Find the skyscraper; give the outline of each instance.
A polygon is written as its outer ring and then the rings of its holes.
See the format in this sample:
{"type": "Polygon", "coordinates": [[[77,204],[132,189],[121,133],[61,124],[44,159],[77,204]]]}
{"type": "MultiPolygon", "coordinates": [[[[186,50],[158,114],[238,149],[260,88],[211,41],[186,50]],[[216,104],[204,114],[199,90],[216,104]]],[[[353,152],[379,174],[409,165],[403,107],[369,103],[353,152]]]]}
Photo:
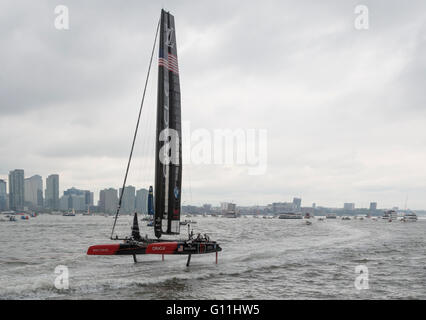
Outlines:
{"type": "Polygon", "coordinates": [[[348,210],[352,211],[355,210],[355,203],[344,203],[344,210],[348,210]]]}
{"type": "Polygon", "coordinates": [[[23,210],[24,206],[24,170],[20,169],[18,169],[9,172],[9,209],[16,211],[23,210]]]}
{"type": "Polygon", "coordinates": [[[55,174],[52,174],[47,177],[46,181],[45,200],[45,207],[53,210],[58,210],[59,208],[59,175],[55,174]]]}
{"type": "Polygon", "coordinates": [[[0,179],[0,211],[3,211],[7,209],[7,188],[6,181],[0,179]]]}
{"type": "Polygon", "coordinates": [[[42,177],[38,175],[35,175],[31,177],[24,180],[24,198],[26,205],[27,205],[31,207],[42,207],[43,205],[43,182],[42,177]]]}
{"type": "Polygon", "coordinates": [[[74,187],[71,188],[64,191],[64,196],[68,196],[69,198],[69,207],[70,209],[81,210],[87,210],[92,204],[93,206],[93,193],[87,190],[81,190],[74,187]],[[83,205],[84,209],[80,204],[80,200],[76,200],[78,199],[73,196],[83,197],[83,205]],[[78,203],[78,205],[72,204],[74,200],[74,203],[78,203]]]}
{"type": "Polygon", "coordinates": [[[105,189],[100,191],[99,200],[99,208],[100,212],[107,213],[115,213],[116,209],[117,209],[118,199],[118,192],[116,189],[110,188],[109,189],[105,189]]]}
{"type": "Polygon", "coordinates": [[[293,201],[294,209],[299,210],[301,209],[301,203],[302,199],[300,198],[293,198],[293,201]]]}
{"type": "Polygon", "coordinates": [[[148,204],[148,190],[146,189],[141,189],[136,192],[136,207],[135,205],[136,212],[143,214],[147,214],[148,212],[147,206],[148,204]]]}
{"type": "Polygon", "coordinates": [[[370,209],[370,211],[374,211],[377,210],[377,203],[375,202],[371,202],[370,205],[369,211],[370,209]]]}
{"type": "MultiPolygon", "coordinates": [[[[124,213],[133,213],[135,210],[135,187],[131,186],[130,186],[125,187],[125,188],[122,200],[121,208],[121,212],[124,213]]],[[[122,192],[122,188],[120,188],[120,196],[122,192]]]]}

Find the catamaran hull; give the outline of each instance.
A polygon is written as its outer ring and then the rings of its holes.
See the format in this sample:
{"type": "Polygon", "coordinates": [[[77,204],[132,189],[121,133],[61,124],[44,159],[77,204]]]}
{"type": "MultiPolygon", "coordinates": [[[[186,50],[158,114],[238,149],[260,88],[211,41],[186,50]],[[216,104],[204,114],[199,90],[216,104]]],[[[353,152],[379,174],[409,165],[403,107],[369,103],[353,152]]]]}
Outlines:
{"type": "Polygon", "coordinates": [[[187,255],[192,254],[202,254],[213,253],[222,251],[221,247],[216,242],[198,242],[194,243],[178,242],[158,242],[154,243],[127,243],[115,244],[95,245],[88,248],[87,255],[129,255],[152,254],[168,255],[171,254],[187,255]]]}

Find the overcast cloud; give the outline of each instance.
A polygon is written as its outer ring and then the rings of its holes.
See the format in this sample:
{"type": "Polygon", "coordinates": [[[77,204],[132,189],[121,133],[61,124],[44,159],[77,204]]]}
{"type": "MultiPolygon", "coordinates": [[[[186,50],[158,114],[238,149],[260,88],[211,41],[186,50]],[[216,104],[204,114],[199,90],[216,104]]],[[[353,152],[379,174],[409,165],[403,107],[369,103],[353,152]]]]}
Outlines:
{"type": "MultiPolygon", "coordinates": [[[[181,80],[183,118],[194,129],[266,129],[268,136],[267,172],[258,176],[249,175],[247,166],[189,165],[184,166],[183,204],[217,203],[232,200],[242,205],[289,201],[295,196],[303,197],[303,205],[343,206],[343,202],[355,202],[358,207],[367,207],[370,201],[378,201],[380,207],[404,206],[406,196],[411,209],[426,209],[426,94],[426,3],[421,1],[187,1],[163,1],[163,5],[175,15],[181,80]],[[354,29],[355,5],[368,5],[371,27],[367,30],[354,29]]],[[[23,167],[26,175],[60,173],[61,191],[73,186],[94,191],[96,200],[100,189],[119,186],[122,182],[141,96],[155,30],[161,8],[155,1],[4,1],[0,2],[0,138],[0,178],[6,178],[10,170],[23,167]],[[54,28],[54,8],[60,4],[69,6],[70,29],[62,32],[54,28]]],[[[156,99],[156,67],[151,79],[129,183],[141,189],[152,183],[153,125],[156,99]]]]}

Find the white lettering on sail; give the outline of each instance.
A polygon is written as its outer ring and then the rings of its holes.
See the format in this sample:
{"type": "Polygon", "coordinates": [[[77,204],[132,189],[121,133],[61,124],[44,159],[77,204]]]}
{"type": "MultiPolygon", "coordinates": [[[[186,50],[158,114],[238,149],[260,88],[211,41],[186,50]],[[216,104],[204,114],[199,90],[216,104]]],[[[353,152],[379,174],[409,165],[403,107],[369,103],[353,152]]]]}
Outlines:
{"type": "Polygon", "coordinates": [[[169,97],[169,83],[167,80],[164,84],[164,92],[167,97],[169,97]]]}
{"type": "Polygon", "coordinates": [[[164,121],[165,129],[168,129],[169,125],[169,108],[165,103],[164,108],[164,121]]]}
{"type": "Polygon", "coordinates": [[[174,38],[173,40],[174,33],[174,29],[172,28],[167,28],[166,33],[166,40],[165,44],[169,47],[174,47],[174,38]]]}

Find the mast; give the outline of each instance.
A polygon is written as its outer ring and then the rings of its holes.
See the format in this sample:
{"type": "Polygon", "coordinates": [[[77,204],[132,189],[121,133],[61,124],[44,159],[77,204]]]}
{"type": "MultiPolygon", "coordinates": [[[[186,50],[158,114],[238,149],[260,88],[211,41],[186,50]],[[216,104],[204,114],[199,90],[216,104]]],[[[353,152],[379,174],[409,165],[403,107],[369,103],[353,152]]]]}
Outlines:
{"type": "Polygon", "coordinates": [[[182,164],[181,131],[181,104],[179,74],[177,55],[175,24],[173,15],[163,10],[162,9],[160,24],[159,59],[158,78],[157,116],[156,135],[155,176],[155,208],[154,229],[156,238],[160,238],[162,234],[179,234],[180,230],[181,196],[182,164]]]}

